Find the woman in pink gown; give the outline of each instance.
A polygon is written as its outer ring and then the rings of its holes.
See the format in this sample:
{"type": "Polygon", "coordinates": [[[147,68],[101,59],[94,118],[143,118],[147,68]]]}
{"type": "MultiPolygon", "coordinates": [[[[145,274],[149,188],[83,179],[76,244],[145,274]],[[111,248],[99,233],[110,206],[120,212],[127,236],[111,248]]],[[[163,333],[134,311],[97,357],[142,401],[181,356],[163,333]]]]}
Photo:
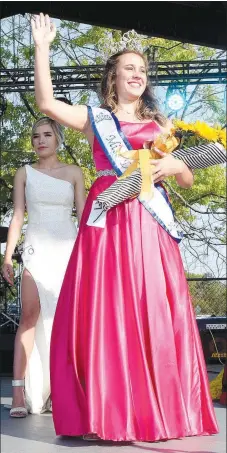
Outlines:
{"type": "MultiPolygon", "coordinates": [[[[93,132],[85,106],[69,106],[58,101],[53,98],[48,62],[48,47],[54,36],[55,31],[48,18],[41,15],[33,25],[33,34],[36,46],[36,99],[41,110],[61,122],[85,133],[92,147],[95,164],[100,175],[91,188],[82,217],[79,233],[68,266],[59,299],[52,332],[51,355],[51,385],[54,425],[57,435],[81,436],[89,434],[102,439],[118,441],[153,441],[189,436],[215,434],[218,430],[209,391],[208,380],[200,341],[183,266],[177,242],[144,207],[136,197],[118,205],[107,213],[104,227],[88,225],[93,203],[99,195],[116,180],[112,166],[93,132]]],[[[123,52],[108,60],[103,81],[103,96],[107,106],[113,86],[115,109],[123,133],[133,149],[142,148],[144,143],[153,139],[163,128],[162,116],[150,108],[150,113],[138,114],[138,104],[147,88],[146,62],[139,52],[123,52]]],[[[175,175],[177,182],[184,187],[190,187],[194,179],[189,169],[170,155],[154,162],[153,176],[156,183],[170,175],[175,175]]]]}

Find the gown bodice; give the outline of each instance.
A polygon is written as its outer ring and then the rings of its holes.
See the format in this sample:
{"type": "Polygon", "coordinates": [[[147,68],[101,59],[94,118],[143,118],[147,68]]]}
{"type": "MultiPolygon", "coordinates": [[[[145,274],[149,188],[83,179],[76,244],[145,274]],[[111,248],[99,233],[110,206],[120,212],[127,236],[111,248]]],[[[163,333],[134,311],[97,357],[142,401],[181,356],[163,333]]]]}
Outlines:
{"type": "Polygon", "coordinates": [[[52,177],[39,171],[28,165],[26,165],[26,185],[25,189],[26,205],[28,216],[28,224],[35,223],[50,223],[50,225],[63,221],[65,222],[71,219],[72,210],[74,202],[74,187],[70,182],[52,177]]]}
{"type": "MultiPolygon", "coordinates": [[[[121,121],[120,123],[122,131],[123,131],[127,139],[131,145],[133,149],[139,149],[143,148],[144,141],[150,141],[154,139],[159,132],[160,134],[160,129],[156,122],[152,121],[148,123],[135,123],[125,122],[121,121]]],[[[110,169],[112,168],[111,164],[105,154],[98,141],[95,136],[93,147],[93,157],[95,165],[97,171],[102,170],[110,169]]]]}

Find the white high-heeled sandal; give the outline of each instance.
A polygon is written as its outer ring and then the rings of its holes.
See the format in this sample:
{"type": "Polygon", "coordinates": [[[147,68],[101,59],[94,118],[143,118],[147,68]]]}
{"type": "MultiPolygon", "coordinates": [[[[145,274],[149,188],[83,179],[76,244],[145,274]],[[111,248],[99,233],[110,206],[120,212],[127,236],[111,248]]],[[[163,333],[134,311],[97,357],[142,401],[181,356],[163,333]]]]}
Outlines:
{"type": "MultiPolygon", "coordinates": [[[[26,407],[15,407],[10,409],[10,416],[13,418],[24,418],[28,415],[28,411],[26,407]]],[[[12,386],[15,387],[23,387],[23,389],[25,385],[24,380],[12,380],[12,386]]]]}

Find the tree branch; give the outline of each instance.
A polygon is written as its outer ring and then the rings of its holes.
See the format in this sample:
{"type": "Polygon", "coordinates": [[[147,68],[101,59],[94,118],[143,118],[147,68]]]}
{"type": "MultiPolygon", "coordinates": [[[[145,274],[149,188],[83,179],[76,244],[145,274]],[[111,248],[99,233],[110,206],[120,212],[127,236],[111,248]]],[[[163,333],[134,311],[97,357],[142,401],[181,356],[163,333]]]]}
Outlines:
{"type": "MultiPolygon", "coordinates": [[[[182,195],[181,195],[173,189],[171,185],[166,181],[164,181],[164,182],[174,195],[183,202],[185,206],[189,207],[191,210],[195,212],[203,215],[206,214],[211,214],[216,213],[214,212],[216,211],[206,210],[205,212],[194,208],[184,199],[182,195]]],[[[222,211],[224,212],[216,212],[218,214],[223,214],[226,212],[222,211]]]]}
{"type": "Polygon", "coordinates": [[[26,107],[33,117],[36,119],[38,118],[37,114],[36,114],[27,100],[25,95],[22,93],[20,93],[20,96],[26,107]]]}
{"type": "Polygon", "coordinates": [[[80,166],[75,156],[74,155],[73,151],[69,145],[66,145],[64,142],[64,147],[74,162],[79,168],[80,166]]]}
{"type": "Polygon", "coordinates": [[[226,197],[221,195],[220,195],[210,192],[211,193],[207,193],[200,196],[196,198],[192,199],[189,200],[189,202],[193,204],[198,202],[199,201],[203,198],[210,196],[211,198],[211,196],[223,199],[224,200],[226,200],[226,197]]]}

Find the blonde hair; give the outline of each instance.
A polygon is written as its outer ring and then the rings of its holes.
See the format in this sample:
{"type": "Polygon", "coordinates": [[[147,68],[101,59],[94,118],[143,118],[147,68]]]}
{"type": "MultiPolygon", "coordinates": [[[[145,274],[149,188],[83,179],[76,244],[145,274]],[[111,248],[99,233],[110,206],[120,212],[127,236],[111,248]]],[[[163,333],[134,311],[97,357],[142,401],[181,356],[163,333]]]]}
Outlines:
{"type": "MultiPolygon", "coordinates": [[[[115,82],[117,65],[119,60],[119,57],[123,55],[132,53],[138,55],[143,59],[147,74],[148,70],[148,65],[147,58],[142,53],[132,50],[125,49],[113,55],[107,60],[102,79],[101,86],[101,93],[104,101],[102,107],[109,109],[114,112],[118,111],[117,110],[118,99],[115,82]]],[[[159,110],[156,99],[151,89],[147,83],[145,90],[138,102],[137,108],[135,113],[139,120],[147,119],[151,119],[156,120],[159,124],[164,126],[167,120],[166,119],[159,110]]]]}
{"type": "Polygon", "coordinates": [[[40,117],[33,125],[31,135],[31,142],[33,147],[33,135],[34,135],[37,128],[42,125],[46,124],[50,125],[53,131],[57,141],[57,150],[59,149],[64,142],[64,134],[62,126],[59,123],[52,119],[48,117],[40,117]]]}

